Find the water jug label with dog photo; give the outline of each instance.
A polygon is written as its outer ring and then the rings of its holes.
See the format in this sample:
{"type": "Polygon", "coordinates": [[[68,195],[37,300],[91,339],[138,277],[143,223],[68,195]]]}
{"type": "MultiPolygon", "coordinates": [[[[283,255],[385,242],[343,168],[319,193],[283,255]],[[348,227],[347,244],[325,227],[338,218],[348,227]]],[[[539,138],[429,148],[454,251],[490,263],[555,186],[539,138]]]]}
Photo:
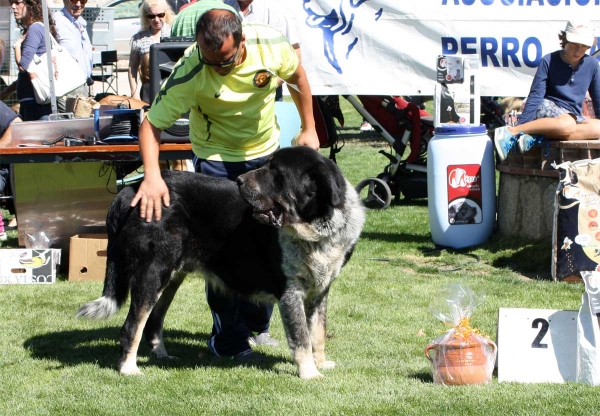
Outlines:
{"type": "Polygon", "coordinates": [[[478,224],[483,222],[482,213],[482,194],[481,165],[475,164],[467,165],[448,165],[447,170],[448,220],[450,225],[478,224]]]}

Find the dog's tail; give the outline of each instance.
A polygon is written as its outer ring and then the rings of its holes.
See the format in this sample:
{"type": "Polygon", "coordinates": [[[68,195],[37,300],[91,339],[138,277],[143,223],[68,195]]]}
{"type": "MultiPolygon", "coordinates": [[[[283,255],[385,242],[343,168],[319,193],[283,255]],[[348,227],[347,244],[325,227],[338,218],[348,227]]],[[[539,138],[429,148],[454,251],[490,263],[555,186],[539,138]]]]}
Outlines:
{"type": "Polygon", "coordinates": [[[76,315],[77,318],[101,319],[105,319],[113,315],[119,310],[116,300],[108,297],[103,296],[95,300],[87,303],[82,306],[78,311],[76,315]]]}
{"type": "Polygon", "coordinates": [[[119,244],[119,236],[129,217],[133,209],[128,205],[136,191],[126,187],[114,200],[109,209],[107,216],[107,224],[108,238],[106,271],[103,292],[103,296],[93,301],[84,304],[77,312],[76,317],[80,318],[101,319],[105,319],[115,314],[126,301],[129,291],[129,279],[126,278],[127,273],[119,273],[121,257],[121,252],[119,244]]]}
{"type": "Polygon", "coordinates": [[[77,312],[76,317],[80,318],[101,319],[105,319],[115,314],[120,308],[127,298],[129,282],[121,282],[118,276],[118,258],[114,258],[118,255],[116,247],[109,248],[107,259],[106,273],[103,292],[103,296],[93,301],[84,304],[77,312]]]}

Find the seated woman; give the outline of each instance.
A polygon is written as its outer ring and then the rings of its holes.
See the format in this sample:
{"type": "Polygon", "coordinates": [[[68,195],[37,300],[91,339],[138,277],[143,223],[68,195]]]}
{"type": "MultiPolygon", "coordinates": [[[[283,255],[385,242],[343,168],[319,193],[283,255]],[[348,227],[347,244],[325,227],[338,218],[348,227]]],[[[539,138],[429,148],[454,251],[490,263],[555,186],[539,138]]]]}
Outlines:
{"type": "MultiPolygon", "coordinates": [[[[1,101],[0,102],[0,148],[9,147],[12,141],[11,132],[11,124],[14,122],[20,122],[21,120],[18,115],[1,101]]],[[[0,195],[10,195],[9,166],[10,165],[0,164],[0,195]]],[[[5,227],[3,221],[1,209],[0,211],[0,241],[4,241],[8,238],[5,231],[11,231],[16,229],[16,217],[15,215],[5,227]]],[[[7,207],[14,215],[14,202],[11,200],[7,207]]]]}
{"type": "Polygon", "coordinates": [[[495,130],[494,142],[500,160],[504,160],[508,155],[509,151],[517,145],[520,152],[524,153],[544,140],[579,140],[600,138],[600,119],[584,118],[581,109],[588,91],[596,111],[600,110],[600,68],[597,60],[586,53],[597,41],[591,25],[587,22],[579,22],[569,21],[564,31],[558,33],[562,49],[544,56],[537,70],[522,114],[517,125],[513,127],[502,127],[495,130]]]}
{"type": "Polygon", "coordinates": [[[166,0],[145,0],[142,4],[140,8],[141,30],[132,37],[129,64],[129,82],[131,90],[131,97],[150,104],[154,97],[150,97],[149,90],[150,73],[149,66],[149,51],[152,44],[160,42],[160,38],[170,36],[171,29],[171,25],[174,19],[174,14],[166,0]],[[138,77],[142,84],[138,83],[138,77]]]}

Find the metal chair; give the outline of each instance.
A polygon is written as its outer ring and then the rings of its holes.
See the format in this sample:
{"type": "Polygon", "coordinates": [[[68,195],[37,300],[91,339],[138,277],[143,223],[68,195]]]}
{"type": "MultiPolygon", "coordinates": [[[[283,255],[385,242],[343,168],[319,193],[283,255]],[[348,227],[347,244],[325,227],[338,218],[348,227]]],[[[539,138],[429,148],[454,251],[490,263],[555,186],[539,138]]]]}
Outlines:
{"type": "Polygon", "coordinates": [[[118,82],[117,53],[116,49],[111,51],[101,51],[101,64],[94,64],[94,68],[100,67],[100,74],[92,74],[92,79],[95,81],[99,81],[103,83],[103,93],[110,93],[111,91],[118,96],[118,82]]]}

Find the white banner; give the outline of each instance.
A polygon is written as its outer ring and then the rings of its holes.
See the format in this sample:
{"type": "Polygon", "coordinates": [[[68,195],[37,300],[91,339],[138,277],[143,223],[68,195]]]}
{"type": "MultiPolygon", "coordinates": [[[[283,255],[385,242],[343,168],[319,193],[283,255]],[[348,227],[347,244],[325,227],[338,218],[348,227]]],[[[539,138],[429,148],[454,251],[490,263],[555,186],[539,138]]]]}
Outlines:
{"type": "Polygon", "coordinates": [[[284,0],[301,31],[303,64],[307,71],[313,93],[319,95],[347,94],[384,95],[433,95],[436,71],[436,57],[442,54],[476,55],[480,67],[478,74],[482,96],[527,96],[533,76],[542,56],[560,48],[558,33],[565,28],[567,20],[590,20],[600,36],[600,20],[600,0],[284,0]]]}

